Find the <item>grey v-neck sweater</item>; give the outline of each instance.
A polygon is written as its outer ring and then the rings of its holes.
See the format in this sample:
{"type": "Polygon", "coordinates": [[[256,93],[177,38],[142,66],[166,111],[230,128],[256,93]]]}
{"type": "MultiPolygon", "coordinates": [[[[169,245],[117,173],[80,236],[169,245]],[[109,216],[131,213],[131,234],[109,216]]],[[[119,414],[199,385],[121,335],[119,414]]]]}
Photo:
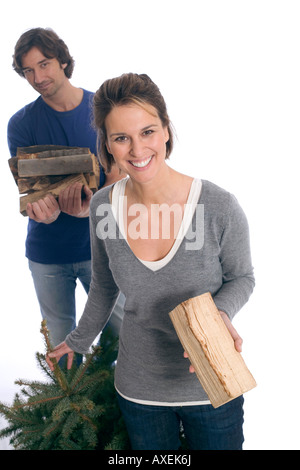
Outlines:
{"type": "Polygon", "coordinates": [[[87,353],[96,336],[104,327],[108,320],[119,292],[123,292],[126,298],[123,321],[119,341],[119,350],[115,373],[115,386],[122,395],[131,400],[146,403],[169,404],[195,404],[208,399],[195,374],[189,373],[189,361],[183,358],[183,350],[168,315],[170,311],[183,301],[206,292],[211,293],[218,308],[226,313],[232,319],[248,300],[254,287],[254,279],[250,251],[248,224],[245,215],[234,196],[210,182],[203,180],[198,207],[204,209],[204,224],[200,223],[202,212],[196,209],[189,232],[170,261],[160,269],[152,271],[136,257],[120,233],[111,207],[109,195],[111,187],[104,188],[93,196],[90,211],[90,221],[92,256],[92,280],[86,306],[77,328],[65,338],[68,346],[79,353],[87,353]],[[191,245],[190,234],[202,231],[198,245],[191,245]]]}

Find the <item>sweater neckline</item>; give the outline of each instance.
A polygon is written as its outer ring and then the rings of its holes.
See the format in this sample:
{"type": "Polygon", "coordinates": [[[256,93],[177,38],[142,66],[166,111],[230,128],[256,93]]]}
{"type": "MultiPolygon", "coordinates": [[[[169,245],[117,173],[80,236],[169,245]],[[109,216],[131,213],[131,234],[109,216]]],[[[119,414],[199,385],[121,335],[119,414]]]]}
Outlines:
{"type": "Polygon", "coordinates": [[[155,261],[149,261],[139,258],[135,255],[128,242],[126,233],[125,232],[123,215],[124,211],[124,204],[125,190],[128,179],[128,177],[117,182],[113,185],[111,199],[112,211],[120,232],[131,252],[139,262],[152,271],[158,271],[167,265],[173,258],[177,252],[189,228],[193,218],[194,213],[200,197],[202,188],[202,180],[194,178],[191,185],[183,216],[177,236],[170,250],[162,259],[155,261]]]}
{"type": "Polygon", "coordinates": [[[86,90],[82,88],[83,93],[81,102],[74,108],[67,111],[59,111],[53,108],[48,104],[47,104],[41,96],[38,98],[41,102],[44,107],[52,113],[60,117],[66,117],[75,113],[83,106],[86,104],[87,91],[86,90]]]}

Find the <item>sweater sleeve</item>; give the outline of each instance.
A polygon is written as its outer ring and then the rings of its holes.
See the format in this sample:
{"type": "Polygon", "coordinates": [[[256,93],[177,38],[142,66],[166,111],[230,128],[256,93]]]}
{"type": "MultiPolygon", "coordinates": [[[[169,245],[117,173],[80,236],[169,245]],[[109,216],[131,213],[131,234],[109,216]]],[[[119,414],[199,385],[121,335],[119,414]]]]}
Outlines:
{"type": "Polygon", "coordinates": [[[109,261],[105,247],[105,242],[98,237],[96,231],[96,203],[93,197],[90,209],[90,230],[92,261],[92,276],[90,288],[86,305],[84,311],[76,329],[71,332],[66,338],[66,342],[69,347],[76,352],[84,354],[88,353],[90,347],[97,336],[103,329],[109,319],[119,294],[119,290],[115,282],[109,266],[109,261]]]}
{"type": "Polygon", "coordinates": [[[20,111],[10,119],[8,123],[7,130],[7,141],[10,153],[12,157],[16,156],[18,147],[25,147],[33,144],[32,136],[31,139],[29,133],[24,124],[22,126],[22,119],[20,111]]]}
{"type": "Polygon", "coordinates": [[[232,319],[237,312],[241,309],[248,300],[254,288],[255,283],[251,258],[249,230],[247,219],[242,209],[234,196],[230,195],[230,202],[228,211],[225,218],[224,228],[222,234],[220,244],[220,261],[222,268],[222,272],[223,282],[222,286],[214,296],[214,300],[218,309],[223,311],[232,319]]]}

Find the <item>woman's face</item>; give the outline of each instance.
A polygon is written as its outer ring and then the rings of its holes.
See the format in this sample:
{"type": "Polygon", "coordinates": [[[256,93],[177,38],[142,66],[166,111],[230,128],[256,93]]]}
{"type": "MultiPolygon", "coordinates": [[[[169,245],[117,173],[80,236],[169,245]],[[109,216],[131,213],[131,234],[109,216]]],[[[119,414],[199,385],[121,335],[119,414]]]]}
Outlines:
{"type": "Polygon", "coordinates": [[[133,103],[131,104],[114,107],[105,120],[107,139],[106,145],[108,150],[113,156],[118,167],[133,179],[140,182],[152,179],[165,164],[166,150],[166,143],[169,139],[169,135],[167,127],[163,127],[160,119],[155,108],[150,105],[143,107],[133,103]]]}

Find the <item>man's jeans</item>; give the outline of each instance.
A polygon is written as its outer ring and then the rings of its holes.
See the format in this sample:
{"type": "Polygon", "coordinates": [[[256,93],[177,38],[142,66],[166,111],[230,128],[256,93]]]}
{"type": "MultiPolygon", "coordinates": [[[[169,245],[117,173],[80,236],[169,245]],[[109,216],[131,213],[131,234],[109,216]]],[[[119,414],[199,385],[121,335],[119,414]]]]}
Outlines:
{"type": "Polygon", "coordinates": [[[181,443],[179,439],[180,429],[182,425],[188,448],[192,450],[242,450],[243,438],[243,396],[239,397],[214,410],[213,405],[177,406],[159,406],[138,404],[127,400],[118,395],[119,403],[126,425],[133,450],[176,450],[180,448],[181,443]]]}
{"type": "MultiPolygon", "coordinates": [[[[81,283],[88,294],[91,277],[91,261],[87,261],[70,264],[42,264],[33,262],[29,260],[29,267],[31,271],[37,296],[40,306],[42,317],[47,320],[47,326],[50,332],[51,344],[55,346],[62,342],[65,338],[76,326],[76,302],[75,293],[77,278],[81,283]]],[[[110,321],[111,326],[117,335],[122,321],[123,313],[124,298],[121,294],[110,321]]]]}

